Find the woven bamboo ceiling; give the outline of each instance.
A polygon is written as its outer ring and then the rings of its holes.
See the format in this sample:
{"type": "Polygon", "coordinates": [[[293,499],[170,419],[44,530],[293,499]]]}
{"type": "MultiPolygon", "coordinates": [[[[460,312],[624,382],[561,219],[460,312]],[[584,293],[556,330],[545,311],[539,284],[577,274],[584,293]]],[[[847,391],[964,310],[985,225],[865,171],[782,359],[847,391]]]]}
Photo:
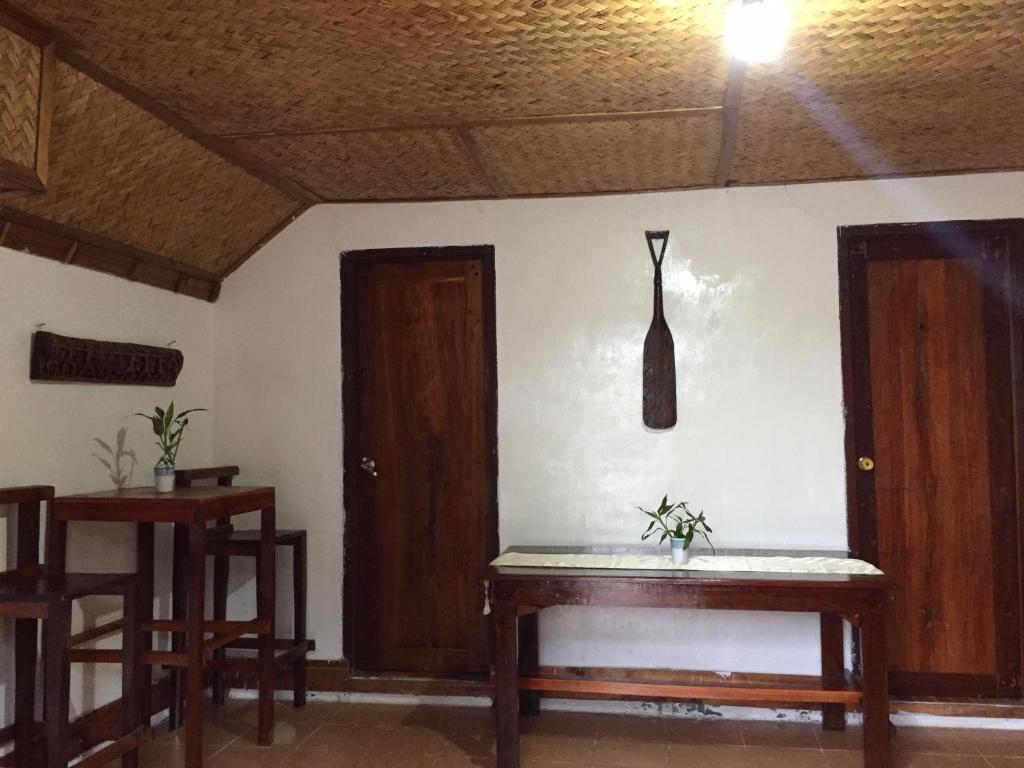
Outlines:
{"type": "MultiPolygon", "coordinates": [[[[12,0],[56,39],[65,66],[58,87],[92,103],[92,116],[71,115],[77,140],[117,158],[127,126],[111,105],[121,96],[143,109],[131,119],[154,138],[149,151],[163,153],[169,125],[196,145],[183,178],[190,190],[154,190],[167,217],[180,219],[174,195],[198,196],[216,211],[200,211],[183,232],[164,233],[150,208],[118,211],[123,222],[100,233],[222,275],[298,207],[320,201],[479,198],[650,190],[1024,168],[1024,0],[792,0],[794,28],[783,58],[771,65],[731,65],[722,43],[725,0],[75,0],[12,0]],[[104,85],[84,87],[73,66],[104,85]]],[[[21,207],[89,230],[85,206],[118,207],[118,191],[97,191],[76,148],[66,188],[21,207]]],[[[119,188],[145,186],[148,176],[125,159],[119,188]]],[[[57,101],[51,176],[60,170],[60,105],[57,101]]]]}

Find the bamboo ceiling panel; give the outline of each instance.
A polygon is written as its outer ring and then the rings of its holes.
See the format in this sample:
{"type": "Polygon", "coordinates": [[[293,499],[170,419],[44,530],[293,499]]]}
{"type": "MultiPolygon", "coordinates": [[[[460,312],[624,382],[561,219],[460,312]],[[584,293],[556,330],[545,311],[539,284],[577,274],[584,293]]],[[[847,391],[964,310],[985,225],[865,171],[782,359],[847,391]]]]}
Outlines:
{"type": "Polygon", "coordinates": [[[740,113],[739,136],[732,178],[741,184],[968,170],[1024,168],[1024,0],[979,0],[972,2],[945,0],[804,3],[783,59],[776,65],[748,69],[740,113]]]}
{"type": "Polygon", "coordinates": [[[492,196],[492,192],[454,130],[438,129],[343,133],[242,139],[236,141],[244,150],[283,170],[290,175],[302,179],[324,198],[333,200],[474,197],[492,196]]]}
{"type": "Polygon", "coordinates": [[[0,25],[0,158],[31,169],[35,163],[36,140],[39,123],[38,103],[41,78],[41,49],[0,25]]]}
{"type": "Polygon", "coordinates": [[[1005,82],[998,87],[976,88],[966,86],[961,94],[938,97],[923,91],[912,96],[899,94],[835,101],[816,88],[795,86],[792,91],[776,91],[763,100],[745,104],[732,177],[737,183],[760,183],[766,178],[777,182],[1024,168],[1024,126],[1020,88],[1005,82]],[[781,109],[787,112],[786,124],[780,124],[777,116],[781,109]]]}
{"type": "Polygon", "coordinates": [[[527,115],[649,110],[720,105],[728,67],[720,39],[726,0],[307,0],[298,3],[279,0],[74,0],[16,0],[18,5],[71,36],[82,54],[211,133],[341,129],[465,121],[527,115]]]}
{"type": "Polygon", "coordinates": [[[50,157],[50,176],[46,194],[7,202],[11,207],[219,274],[239,259],[294,209],[297,203],[179,133],[145,111],[71,67],[58,62],[50,157]]]}
{"type": "Polygon", "coordinates": [[[720,140],[721,116],[711,113],[694,116],[589,122],[496,125],[475,127],[472,132],[487,165],[493,173],[499,186],[507,195],[548,194],[574,194],[709,186],[713,184],[720,140]]]}

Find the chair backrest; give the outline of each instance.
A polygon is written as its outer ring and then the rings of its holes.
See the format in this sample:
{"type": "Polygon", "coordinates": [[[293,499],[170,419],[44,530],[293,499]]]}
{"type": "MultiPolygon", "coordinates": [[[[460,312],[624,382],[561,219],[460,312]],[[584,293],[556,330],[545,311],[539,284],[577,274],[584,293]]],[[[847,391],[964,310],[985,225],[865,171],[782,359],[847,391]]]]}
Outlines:
{"type": "Polygon", "coordinates": [[[0,505],[17,505],[17,538],[14,568],[0,572],[0,588],[12,587],[31,583],[43,575],[43,569],[39,559],[39,542],[41,505],[46,502],[48,514],[51,510],[55,489],[51,486],[24,486],[11,488],[0,488],[0,505]]]}
{"type": "Polygon", "coordinates": [[[175,471],[175,483],[177,487],[192,487],[197,480],[208,480],[215,479],[218,486],[231,486],[234,478],[240,471],[238,466],[212,467],[188,469],[180,469],[175,471]]]}
{"type": "MultiPolygon", "coordinates": [[[[240,471],[238,466],[213,467],[175,470],[175,487],[186,488],[193,487],[195,481],[210,480],[216,480],[217,486],[231,486],[234,478],[240,471]]],[[[231,518],[220,518],[215,523],[214,528],[232,528],[231,518]]]]}

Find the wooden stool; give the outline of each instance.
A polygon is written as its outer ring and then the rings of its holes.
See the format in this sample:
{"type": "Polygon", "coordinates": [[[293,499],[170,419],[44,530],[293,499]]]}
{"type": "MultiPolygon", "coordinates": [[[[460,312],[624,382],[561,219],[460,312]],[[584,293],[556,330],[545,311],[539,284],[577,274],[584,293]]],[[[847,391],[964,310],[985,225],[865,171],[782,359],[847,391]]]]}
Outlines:
{"type": "MultiPolygon", "coordinates": [[[[137,679],[139,618],[137,611],[137,580],[134,574],[94,574],[76,573],[47,577],[38,559],[41,502],[45,502],[50,515],[54,489],[48,485],[0,489],[0,505],[18,504],[16,568],[0,573],[0,617],[15,618],[15,723],[0,730],[0,744],[14,740],[15,747],[11,764],[25,768],[67,768],[68,762],[103,740],[112,742],[76,764],[76,768],[99,768],[120,757],[123,768],[135,768],[142,729],[139,724],[137,679]],[[106,733],[91,726],[88,731],[70,720],[70,665],[73,646],[123,628],[121,725],[106,733]],[[95,595],[117,595],[124,598],[124,620],[106,625],[101,633],[91,629],[74,636],[71,632],[71,607],[74,600],[95,595]],[[37,648],[37,621],[43,621],[44,665],[44,695],[43,722],[35,722],[35,704],[37,648]]],[[[47,556],[49,560],[53,525],[47,525],[47,556]]]]}
{"type": "MultiPolygon", "coordinates": [[[[307,572],[307,535],[305,530],[277,530],[275,539],[276,545],[292,547],[293,579],[294,638],[275,638],[276,660],[279,667],[292,666],[294,707],[303,707],[306,701],[306,659],[308,652],[315,649],[315,642],[306,637],[307,572]]],[[[258,530],[235,531],[228,520],[220,520],[211,531],[207,545],[207,554],[214,557],[213,594],[214,620],[225,620],[230,572],[230,557],[249,557],[255,559],[258,586],[260,538],[258,530]]],[[[255,663],[246,659],[227,659],[226,648],[255,650],[258,641],[249,638],[241,638],[216,651],[212,665],[213,702],[222,705],[226,698],[225,670],[255,671],[255,663]]],[[[177,487],[192,487],[195,481],[214,480],[218,486],[230,486],[240,470],[237,466],[176,470],[177,487]]],[[[175,533],[172,585],[175,616],[184,611],[183,577],[178,564],[184,561],[188,544],[175,533]]],[[[180,671],[172,670],[172,701],[169,716],[169,728],[174,731],[182,720],[183,685],[180,671]]]]}

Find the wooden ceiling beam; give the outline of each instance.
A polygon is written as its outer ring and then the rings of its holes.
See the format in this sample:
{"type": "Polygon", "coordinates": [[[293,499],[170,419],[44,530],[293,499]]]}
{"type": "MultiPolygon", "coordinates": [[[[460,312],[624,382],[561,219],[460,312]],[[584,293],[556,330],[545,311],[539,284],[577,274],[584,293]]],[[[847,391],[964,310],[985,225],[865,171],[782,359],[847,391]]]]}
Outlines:
{"type": "Polygon", "coordinates": [[[421,130],[451,130],[458,131],[463,128],[510,125],[528,125],[554,123],[609,122],[635,120],[689,117],[700,117],[722,112],[723,108],[719,106],[679,108],[640,111],[586,113],[563,113],[469,120],[454,122],[434,122],[352,127],[323,128],[304,130],[246,132],[216,134],[217,138],[230,139],[284,138],[289,137],[358,133],[395,132],[421,130]]]}
{"type": "Polygon", "coordinates": [[[43,25],[6,2],[2,2],[0,6],[0,25],[4,26],[26,40],[41,48],[52,42],[52,37],[43,25]]]}
{"type": "Polygon", "coordinates": [[[280,221],[245,252],[229,265],[221,274],[221,278],[225,278],[241,266],[247,260],[286,227],[312,206],[308,203],[301,203],[280,221]]]}
{"type": "Polygon", "coordinates": [[[11,99],[18,92],[18,102],[26,93],[35,97],[34,113],[28,114],[22,101],[14,111],[7,129],[14,125],[18,131],[30,120],[34,143],[31,160],[23,157],[0,159],[0,187],[5,195],[15,196],[37,194],[45,191],[48,179],[50,134],[53,114],[53,99],[55,84],[55,48],[52,38],[39,26],[6,12],[0,5],[0,28],[11,33],[35,48],[38,53],[38,79],[34,79],[30,73],[14,72],[14,81],[7,85],[11,99]]]}
{"type": "Polygon", "coordinates": [[[723,187],[729,184],[738,137],[739,111],[747,67],[746,63],[734,57],[730,66],[722,110],[722,128],[721,143],[715,181],[715,187],[723,187]]]}
{"type": "Polygon", "coordinates": [[[43,35],[56,43],[58,58],[150,113],[182,134],[266,183],[295,199],[307,203],[321,202],[321,197],[300,183],[245,152],[231,142],[205,133],[182,116],[82,55],[79,51],[81,47],[74,38],[14,6],[7,0],[0,0],[0,23],[17,25],[43,35]]]}
{"type": "Polygon", "coordinates": [[[47,220],[12,208],[0,207],[0,219],[3,223],[0,244],[60,262],[85,267],[168,290],[173,290],[208,301],[215,301],[219,294],[221,277],[205,270],[130,246],[111,239],[47,220]]]}
{"type": "Polygon", "coordinates": [[[473,135],[470,127],[466,125],[460,125],[455,130],[468,156],[469,156],[481,177],[490,189],[493,195],[499,199],[507,196],[488,165],[473,135]]]}

